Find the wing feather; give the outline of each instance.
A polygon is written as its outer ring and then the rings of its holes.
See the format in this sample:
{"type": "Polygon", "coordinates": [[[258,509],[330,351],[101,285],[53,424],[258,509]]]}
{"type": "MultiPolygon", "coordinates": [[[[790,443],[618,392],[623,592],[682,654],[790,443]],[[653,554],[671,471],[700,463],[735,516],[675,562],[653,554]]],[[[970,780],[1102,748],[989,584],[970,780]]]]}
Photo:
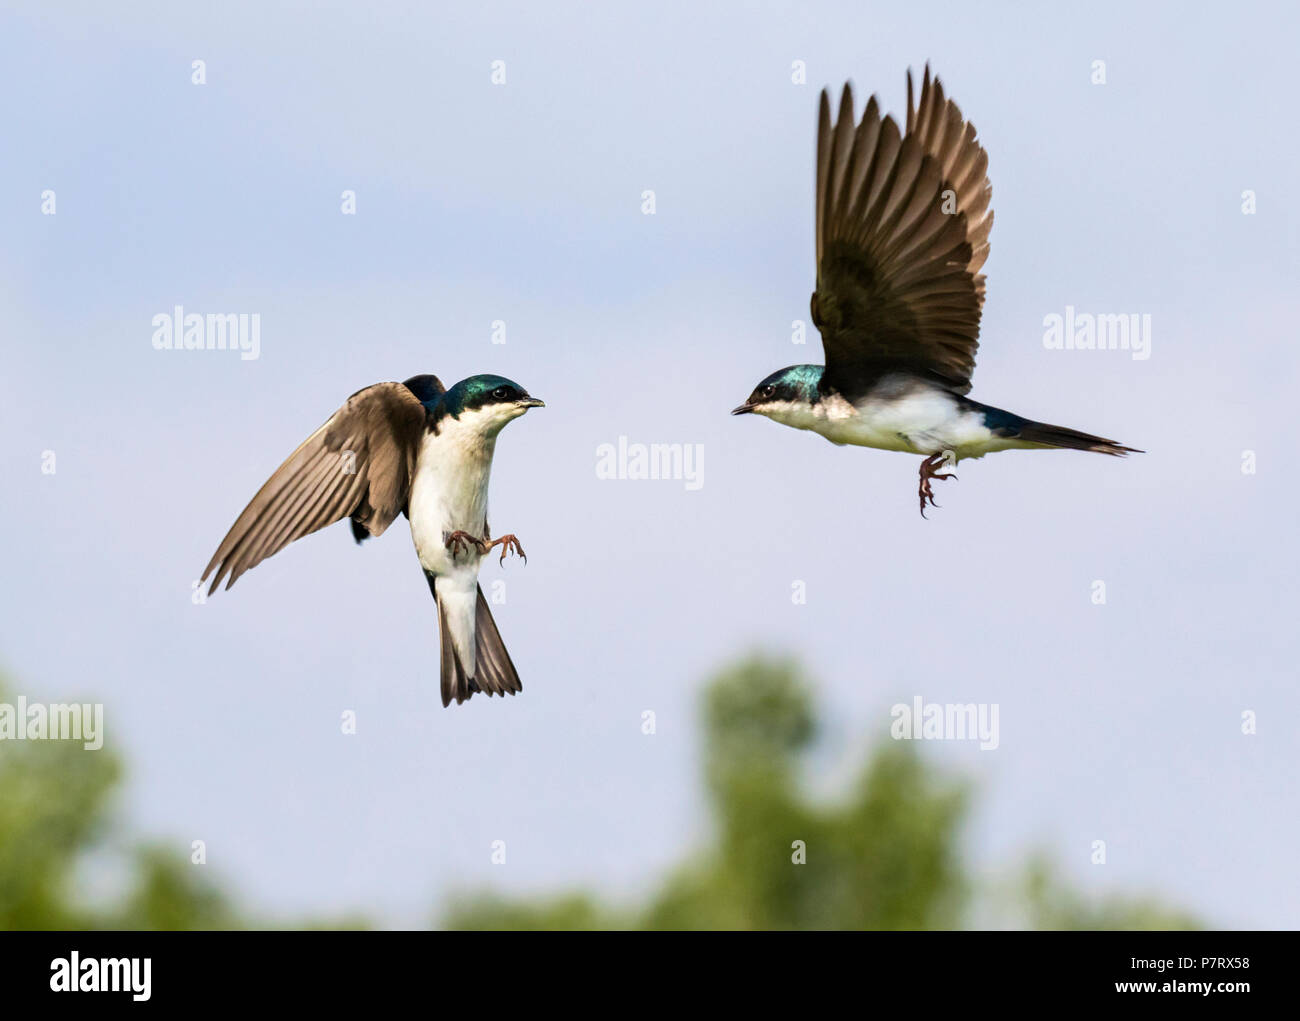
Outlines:
{"type": "Polygon", "coordinates": [[[812,296],[812,312],[826,351],[826,384],[854,396],[883,374],[901,371],[920,375],[961,394],[970,390],[984,294],[984,277],[979,273],[989,252],[988,239],[993,220],[987,156],[970,124],[926,67],[917,103],[910,72],[904,133],[891,116],[882,116],[876,98],[871,96],[860,122],[856,122],[851,87],[844,87],[837,117],[832,122],[830,96],[823,90],[819,111],[817,186],[817,289],[812,296]]]}
{"type": "Polygon", "coordinates": [[[240,514],[203,572],[202,580],[215,573],[208,593],[213,593],[224,579],[228,589],[240,575],[294,541],[348,516],[371,535],[380,535],[406,507],[427,413],[422,399],[444,392],[436,377],[424,376],[401,383],[379,383],[357,392],[286,459],[240,514]]]}

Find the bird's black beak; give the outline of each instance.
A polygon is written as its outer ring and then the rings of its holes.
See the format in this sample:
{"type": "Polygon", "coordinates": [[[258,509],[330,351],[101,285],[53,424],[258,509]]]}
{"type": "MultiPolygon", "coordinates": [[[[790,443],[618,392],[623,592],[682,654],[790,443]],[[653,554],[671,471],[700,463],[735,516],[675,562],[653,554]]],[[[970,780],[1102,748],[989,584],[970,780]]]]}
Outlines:
{"type": "Polygon", "coordinates": [[[732,410],[730,414],[735,415],[748,413],[752,413],[755,406],[751,403],[745,403],[732,410]]]}
{"type": "Polygon", "coordinates": [[[533,397],[525,397],[516,402],[520,406],[527,408],[538,408],[545,407],[545,403],[541,400],[533,397]]]}

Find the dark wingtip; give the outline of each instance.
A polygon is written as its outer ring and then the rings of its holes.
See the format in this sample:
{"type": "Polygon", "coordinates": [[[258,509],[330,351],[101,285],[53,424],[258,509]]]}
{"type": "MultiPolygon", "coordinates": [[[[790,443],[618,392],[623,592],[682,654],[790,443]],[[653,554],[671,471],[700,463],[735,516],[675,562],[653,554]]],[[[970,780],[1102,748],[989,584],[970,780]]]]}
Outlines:
{"type": "Polygon", "coordinates": [[[849,119],[849,123],[853,123],[854,119],[854,99],[852,85],[851,81],[846,81],[841,94],[841,100],[839,114],[841,121],[847,113],[849,119]]]}

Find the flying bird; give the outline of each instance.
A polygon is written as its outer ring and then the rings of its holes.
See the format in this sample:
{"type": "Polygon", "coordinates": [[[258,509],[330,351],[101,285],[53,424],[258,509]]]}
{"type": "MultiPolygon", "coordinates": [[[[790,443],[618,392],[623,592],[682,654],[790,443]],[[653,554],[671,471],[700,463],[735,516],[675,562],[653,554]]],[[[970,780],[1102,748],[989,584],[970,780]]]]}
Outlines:
{"type": "Polygon", "coordinates": [[[442,703],[461,703],[476,693],[512,695],[523,688],[477,581],[481,558],[499,545],[501,563],[509,551],[527,558],[513,533],[491,539],[487,521],[488,483],[497,436],[509,422],[544,403],[507,378],[475,374],[446,390],[435,375],[419,375],[405,381],[377,383],[357,392],[287,458],[253,498],[226,535],[201,577],[215,573],[209,595],[227,578],[227,590],[242,574],[295,540],[347,517],[356,542],[382,534],[400,513],[408,518],[416,552],[436,603],[440,626],[442,703]]]}
{"type": "Polygon", "coordinates": [[[826,365],[794,365],[765,377],[733,414],[757,413],[787,426],[814,431],[834,443],[921,454],[919,497],[922,517],[934,500],[932,480],[956,477],[944,470],[961,460],[1007,449],[1069,448],[1120,456],[1139,451],[1102,437],[1025,418],[969,399],[985,288],[983,273],[993,220],[987,156],[975,133],[926,66],[918,105],[914,108],[912,73],[908,73],[905,131],[870,98],[860,123],[855,122],[852,86],[845,84],[835,125],[827,91],[821,92],[816,167],[816,288],[811,297],[811,316],[822,337],[826,365]]]}

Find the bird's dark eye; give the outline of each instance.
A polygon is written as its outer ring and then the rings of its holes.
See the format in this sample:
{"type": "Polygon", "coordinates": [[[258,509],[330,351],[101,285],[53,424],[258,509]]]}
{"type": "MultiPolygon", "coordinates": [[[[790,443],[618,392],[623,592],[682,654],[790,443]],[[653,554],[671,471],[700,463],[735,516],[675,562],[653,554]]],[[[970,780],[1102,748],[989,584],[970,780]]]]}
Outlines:
{"type": "Polygon", "coordinates": [[[773,384],[768,384],[761,387],[760,391],[763,397],[770,398],[774,396],[776,388],[773,384]]]}
{"type": "Polygon", "coordinates": [[[492,395],[495,400],[503,401],[509,398],[511,394],[511,389],[505,386],[501,386],[492,391],[492,395]]]}

